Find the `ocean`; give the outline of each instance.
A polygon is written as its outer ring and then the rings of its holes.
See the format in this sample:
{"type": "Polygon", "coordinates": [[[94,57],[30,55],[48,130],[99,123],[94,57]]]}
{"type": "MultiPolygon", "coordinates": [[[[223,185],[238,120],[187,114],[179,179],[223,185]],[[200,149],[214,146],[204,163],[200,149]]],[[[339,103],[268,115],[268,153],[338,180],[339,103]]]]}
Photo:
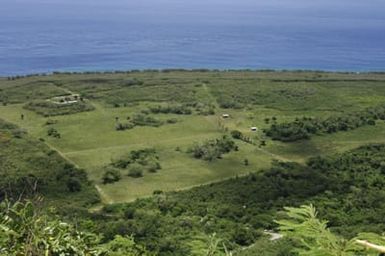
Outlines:
{"type": "Polygon", "coordinates": [[[359,0],[232,0],[197,0],[193,1],[173,0],[1,0],[0,11],[0,76],[58,71],[103,71],[136,69],[195,68],[222,69],[302,69],[336,71],[385,71],[385,0],[359,0]]]}

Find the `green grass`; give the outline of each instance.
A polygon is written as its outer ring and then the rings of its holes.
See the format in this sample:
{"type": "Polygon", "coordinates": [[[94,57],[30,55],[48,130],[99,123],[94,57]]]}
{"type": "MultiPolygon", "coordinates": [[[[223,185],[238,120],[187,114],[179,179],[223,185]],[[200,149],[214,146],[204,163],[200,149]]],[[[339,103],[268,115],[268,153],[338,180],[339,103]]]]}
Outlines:
{"type": "Polygon", "coordinates": [[[185,152],[192,143],[222,136],[221,124],[230,130],[237,129],[257,142],[265,138],[261,130],[269,126],[263,119],[275,116],[278,121],[291,121],[297,117],[308,116],[328,116],[338,112],[351,111],[378,104],[385,101],[385,75],[377,74],[357,74],[300,72],[141,72],[125,74],[94,74],[58,75],[24,78],[13,81],[0,80],[0,95],[6,95],[8,104],[0,107],[0,117],[25,129],[35,138],[43,138],[48,145],[58,150],[64,156],[85,170],[98,187],[106,203],[131,201],[137,198],[151,195],[154,190],[172,191],[221,180],[270,167],[271,159],[288,160],[303,162],[312,156],[350,149],[369,142],[383,142],[385,137],[385,124],[380,123],[374,127],[365,127],[348,132],[342,132],[331,135],[317,136],[308,141],[285,143],[267,140],[267,146],[262,148],[237,141],[240,150],[226,155],[222,159],[210,162],[195,159],[185,152]],[[167,103],[190,102],[212,103],[217,106],[224,99],[230,99],[243,107],[239,109],[216,109],[216,114],[211,116],[160,114],[151,116],[164,121],[174,117],[179,121],[174,124],[165,124],[159,127],[136,127],[130,130],[122,131],[115,131],[116,117],[123,121],[134,114],[151,106],[167,103]],[[154,147],[158,152],[162,169],[156,173],[145,173],[143,178],[132,178],[123,173],[123,178],[117,183],[105,185],[101,182],[103,167],[114,159],[131,151],[150,147],[154,147]],[[23,108],[24,103],[37,99],[46,99],[68,92],[82,94],[96,109],[93,111],[46,118],[23,108]],[[54,127],[61,135],[61,139],[47,137],[48,127],[54,127]],[[49,119],[57,120],[56,124],[48,126],[44,124],[49,119]],[[224,113],[231,114],[229,119],[219,118],[224,113]],[[251,126],[256,126],[260,129],[256,132],[250,131],[251,126]],[[249,159],[250,166],[244,166],[243,159],[249,159]],[[31,91],[32,98],[26,95],[25,91],[31,91]],[[118,103],[121,107],[113,108],[113,103],[118,103]],[[177,146],[181,148],[182,152],[176,151],[177,146]],[[23,113],[25,120],[20,120],[23,113]]]}
{"type": "Polygon", "coordinates": [[[54,147],[75,163],[88,171],[90,177],[104,192],[109,202],[118,202],[131,201],[138,197],[151,195],[154,190],[161,190],[165,191],[181,189],[248,173],[257,169],[269,167],[272,157],[265,153],[257,150],[252,146],[241,142],[240,151],[227,155],[222,159],[210,163],[192,158],[188,153],[175,151],[176,147],[180,147],[184,151],[195,142],[206,139],[220,137],[223,133],[217,128],[216,117],[164,115],[157,115],[165,119],[172,116],[178,118],[179,122],[175,124],[167,124],[158,128],[148,127],[139,127],[126,131],[114,131],[115,116],[122,118],[135,112],[140,106],[133,108],[104,108],[99,105],[95,111],[64,116],[60,116],[53,118],[59,122],[52,126],[60,132],[62,139],[51,138],[46,135],[49,126],[44,125],[47,118],[43,118],[29,111],[24,110],[21,105],[10,105],[1,108],[2,117],[27,129],[33,136],[45,139],[48,144],[54,147]],[[101,184],[102,166],[107,165],[112,159],[136,149],[144,149],[142,148],[155,147],[159,153],[162,170],[154,174],[147,174],[142,178],[135,179],[124,175],[120,182],[113,184],[105,185],[101,184]],[[250,165],[246,167],[242,163],[245,158],[249,159],[250,165]],[[20,119],[21,112],[25,114],[25,120],[20,119]]]}

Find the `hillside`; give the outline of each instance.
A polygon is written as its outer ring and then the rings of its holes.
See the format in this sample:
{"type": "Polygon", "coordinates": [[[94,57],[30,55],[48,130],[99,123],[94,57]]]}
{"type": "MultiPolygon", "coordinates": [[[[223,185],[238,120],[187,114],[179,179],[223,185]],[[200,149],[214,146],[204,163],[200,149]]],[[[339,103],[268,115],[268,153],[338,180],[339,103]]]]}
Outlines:
{"type": "MultiPolygon", "coordinates": [[[[274,72],[270,71],[148,70],[140,71],[101,73],[57,73],[50,75],[0,78],[0,198],[21,199],[43,196],[47,205],[58,209],[57,214],[81,229],[100,235],[100,243],[105,244],[113,240],[116,235],[133,235],[134,242],[157,255],[204,255],[214,234],[226,247],[237,255],[257,255],[273,245],[263,231],[277,229],[274,219],[279,218],[284,207],[313,203],[334,232],[348,239],[363,231],[381,233],[384,229],[382,216],[384,212],[383,202],[385,135],[385,73],[340,73],[293,71],[274,72]]],[[[284,239],[275,243],[271,256],[293,248],[291,241],[284,239]]],[[[218,256],[224,253],[223,247],[219,246],[218,256]]]]}

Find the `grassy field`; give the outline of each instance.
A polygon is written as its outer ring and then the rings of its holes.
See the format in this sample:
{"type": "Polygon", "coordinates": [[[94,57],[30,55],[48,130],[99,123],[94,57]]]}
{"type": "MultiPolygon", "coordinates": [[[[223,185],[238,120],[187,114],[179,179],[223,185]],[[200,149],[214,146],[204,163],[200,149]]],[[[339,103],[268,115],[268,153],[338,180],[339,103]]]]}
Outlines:
{"type": "Polygon", "coordinates": [[[95,183],[105,203],[124,202],[151,195],[156,190],[168,191],[183,189],[248,173],[269,167],[273,159],[304,162],[308,157],[333,152],[338,152],[371,142],[385,142],[385,124],[380,122],[374,127],[364,127],[348,132],[341,132],[331,135],[317,136],[311,140],[292,143],[282,143],[265,138],[262,129],[269,126],[264,119],[275,117],[278,122],[291,121],[297,117],[308,116],[328,116],[336,113],[357,110],[385,102],[385,74],[354,74],[311,72],[248,72],[244,71],[220,72],[174,72],[139,72],[119,74],[59,74],[48,76],[23,78],[9,81],[5,79],[0,79],[0,117],[25,129],[35,138],[40,138],[78,166],[85,169],[90,177],[95,183]],[[146,148],[156,148],[162,168],[158,173],[145,173],[143,178],[132,178],[123,173],[122,179],[118,183],[103,185],[101,179],[104,169],[111,161],[131,151],[146,148]],[[166,123],[159,127],[140,126],[124,131],[115,131],[116,120],[124,120],[152,106],[163,104],[212,104],[216,106],[215,115],[200,115],[195,112],[191,115],[159,114],[149,115],[163,121],[173,118],[178,122],[171,124],[166,123]],[[237,140],[239,151],[224,155],[223,159],[208,162],[192,158],[186,151],[193,143],[220,137],[234,129],[239,130],[256,142],[266,140],[267,145],[263,148],[237,140]],[[94,106],[95,110],[67,115],[44,117],[22,107],[31,100],[45,100],[68,93],[78,93],[84,97],[87,102],[94,106]],[[47,131],[51,126],[60,133],[61,138],[47,137],[47,131]],[[229,120],[220,118],[223,113],[230,114],[229,120]],[[259,127],[257,132],[249,131],[252,126],[259,127]],[[46,125],[48,120],[55,120],[54,124],[46,125]],[[249,160],[249,166],[244,165],[245,158],[249,160]]]}

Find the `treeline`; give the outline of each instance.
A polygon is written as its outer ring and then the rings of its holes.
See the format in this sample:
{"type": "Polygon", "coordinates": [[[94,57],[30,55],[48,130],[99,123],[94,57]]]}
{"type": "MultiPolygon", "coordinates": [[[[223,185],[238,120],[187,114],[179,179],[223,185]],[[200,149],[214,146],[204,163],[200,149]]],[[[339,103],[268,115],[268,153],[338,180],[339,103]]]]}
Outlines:
{"type": "Polygon", "coordinates": [[[169,113],[181,115],[189,115],[193,113],[192,109],[185,104],[177,104],[179,105],[175,105],[159,106],[161,105],[150,107],[149,109],[152,113],[157,114],[161,113],[164,114],[169,114],[169,113]]]}
{"type": "Polygon", "coordinates": [[[360,127],[370,125],[375,125],[377,120],[385,120],[385,105],[379,105],[381,106],[371,107],[359,112],[349,113],[329,117],[325,119],[305,117],[299,118],[292,122],[277,123],[273,123],[270,128],[265,130],[266,135],[270,137],[274,140],[279,140],[285,142],[289,142],[307,139],[316,134],[329,134],[344,131],[353,130],[360,127]]]}
{"type": "Polygon", "coordinates": [[[215,105],[211,104],[207,104],[199,102],[190,102],[192,103],[176,104],[172,104],[164,106],[159,105],[157,106],[153,106],[149,108],[149,111],[154,114],[169,114],[186,115],[190,115],[194,113],[194,110],[197,114],[202,115],[214,115],[215,113],[215,105]]]}

